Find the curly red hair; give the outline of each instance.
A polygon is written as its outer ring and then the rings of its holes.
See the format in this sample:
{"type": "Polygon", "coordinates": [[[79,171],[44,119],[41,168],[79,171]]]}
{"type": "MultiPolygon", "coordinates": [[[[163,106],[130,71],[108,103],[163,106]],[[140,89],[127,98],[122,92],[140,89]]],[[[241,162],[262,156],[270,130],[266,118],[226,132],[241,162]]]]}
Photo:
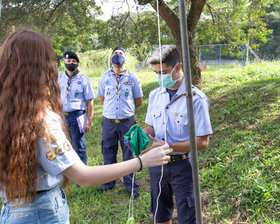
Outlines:
{"type": "Polygon", "coordinates": [[[29,30],[18,30],[9,36],[0,48],[0,144],[0,183],[1,189],[5,184],[7,200],[12,201],[24,199],[25,201],[34,200],[36,193],[36,142],[39,135],[47,135],[43,119],[46,107],[59,114],[62,119],[65,128],[65,124],[60,97],[60,92],[57,80],[58,76],[58,72],[56,62],[56,57],[49,41],[45,36],[36,32],[29,30]]]}

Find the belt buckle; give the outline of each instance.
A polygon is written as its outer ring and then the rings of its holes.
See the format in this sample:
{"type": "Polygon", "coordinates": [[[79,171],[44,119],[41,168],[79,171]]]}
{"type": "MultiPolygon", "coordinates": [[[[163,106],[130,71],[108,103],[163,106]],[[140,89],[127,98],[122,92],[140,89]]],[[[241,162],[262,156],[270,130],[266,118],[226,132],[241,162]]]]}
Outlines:
{"type": "Polygon", "coordinates": [[[120,120],[115,120],[115,123],[118,124],[120,123],[120,120]]]}
{"type": "Polygon", "coordinates": [[[64,112],[64,115],[68,115],[68,112],[64,112]]]}

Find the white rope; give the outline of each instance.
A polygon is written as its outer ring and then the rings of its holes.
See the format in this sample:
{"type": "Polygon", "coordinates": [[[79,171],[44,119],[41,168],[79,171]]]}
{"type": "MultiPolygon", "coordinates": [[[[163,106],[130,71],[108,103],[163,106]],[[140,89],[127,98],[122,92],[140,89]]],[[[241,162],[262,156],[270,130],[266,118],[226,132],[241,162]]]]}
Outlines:
{"type": "MultiPolygon", "coordinates": [[[[160,66],[161,82],[161,88],[163,88],[163,83],[162,64],[162,60],[161,41],[160,20],[159,11],[159,5],[158,0],[157,1],[157,13],[158,27],[158,31],[159,49],[160,66]]],[[[127,224],[133,223],[134,219],[133,214],[133,192],[135,172],[133,175],[132,186],[132,190],[130,198],[129,209],[129,213],[128,217],[127,224]]],[[[156,218],[158,210],[159,198],[161,194],[161,184],[163,176],[163,164],[161,167],[161,174],[159,182],[159,192],[156,201],[156,207],[154,217],[154,224],[156,224],[156,218]]],[[[166,118],[165,113],[163,113],[164,123],[164,128],[165,142],[167,142],[167,133],[166,126],[167,126],[166,122],[166,118]]]]}
{"type": "MultiPolygon", "coordinates": [[[[162,60],[161,43],[161,39],[160,22],[159,9],[159,5],[158,0],[157,1],[157,14],[158,26],[158,30],[159,48],[159,55],[160,61],[161,79],[161,88],[163,88],[163,82],[162,65],[162,60]]],[[[156,201],[156,207],[154,217],[154,224],[156,224],[156,218],[158,210],[159,200],[159,198],[161,194],[161,184],[163,176],[163,164],[161,167],[161,174],[159,182],[159,192],[156,201]]],[[[165,142],[167,142],[167,136],[166,125],[167,127],[166,121],[166,117],[164,112],[163,114],[164,122],[164,126],[165,142]]]]}
{"type": "Polygon", "coordinates": [[[132,189],[130,197],[129,206],[129,212],[128,217],[127,224],[134,223],[133,221],[134,221],[133,211],[133,207],[134,193],[134,186],[135,172],[133,173],[132,182],[132,189]]]}

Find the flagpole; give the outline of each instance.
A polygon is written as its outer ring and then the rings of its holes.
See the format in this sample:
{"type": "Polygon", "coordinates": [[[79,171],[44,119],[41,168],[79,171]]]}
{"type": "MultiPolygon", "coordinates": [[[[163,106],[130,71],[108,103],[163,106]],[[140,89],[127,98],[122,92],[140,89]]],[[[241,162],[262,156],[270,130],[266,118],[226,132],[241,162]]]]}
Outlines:
{"type": "Polygon", "coordinates": [[[189,49],[188,34],[187,22],[186,13],[185,0],[179,0],[180,25],[181,37],[182,46],[183,64],[185,82],[187,93],[187,98],[186,96],[187,103],[188,119],[190,139],[191,156],[192,162],[193,185],[194,191],[195,204],[196,224],[202,224],[201,202],[200,197],[200,192],[199,175],[198,171],[197,150],[196,142],[195,127],[194,118],[193,99],[191,74],[190,59],[189,49]]]}

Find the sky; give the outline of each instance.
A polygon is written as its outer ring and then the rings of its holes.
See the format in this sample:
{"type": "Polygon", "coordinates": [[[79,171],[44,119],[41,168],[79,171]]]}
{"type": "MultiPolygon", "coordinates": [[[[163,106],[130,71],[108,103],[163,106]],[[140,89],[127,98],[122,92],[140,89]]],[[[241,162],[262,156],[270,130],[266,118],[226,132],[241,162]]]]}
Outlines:
{"type": "MultiPolygon", "coordinates": [[[[135,0],[96,0],[96,3],[99,7],[100,5],[102,10],[104,14],[103,16],[97,17],[98,19],[107,20],[111,17],[112,14],[115,15],[126,12],[128,9],[133,12],[136,12],[137,10],[135,0]]],[[[143,8],[143,7],[140,8],[143,10],[153,10],[151,6],[148,5],[143,8]]]]}

